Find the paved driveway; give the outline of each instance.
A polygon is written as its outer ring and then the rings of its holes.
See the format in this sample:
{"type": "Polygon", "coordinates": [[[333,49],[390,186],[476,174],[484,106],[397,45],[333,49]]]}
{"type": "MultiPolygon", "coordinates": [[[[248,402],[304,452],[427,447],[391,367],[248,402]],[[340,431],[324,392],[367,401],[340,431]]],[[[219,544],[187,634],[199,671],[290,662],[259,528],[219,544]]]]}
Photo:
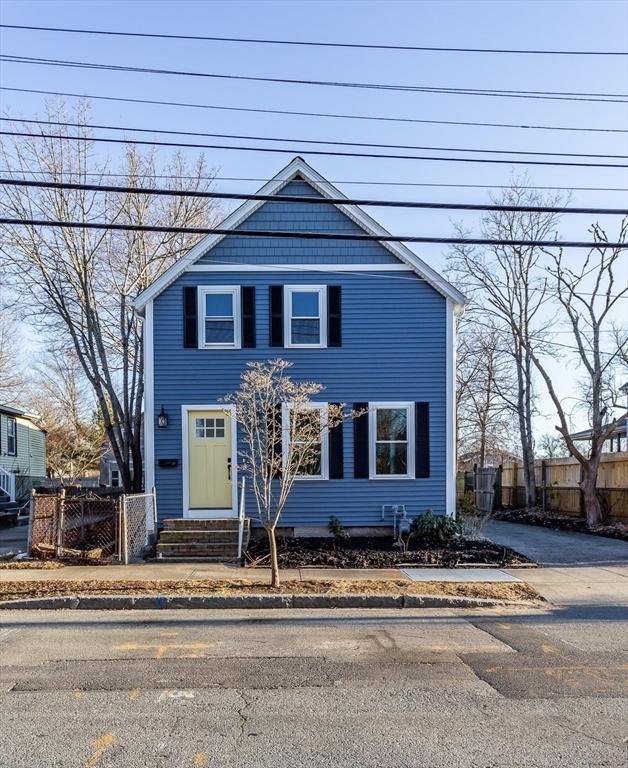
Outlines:
{"type": "Polygon", "coordinates": [[[485,530],[485,535],[498,544],[508,546],[542,565],[550,566],[571,565],[601,566],[606,565],[628,565],[628,542],[586,534],[558,531],[543,527],[502,521],[492,521],[485,530]]]}
{"type": "Polygon", "coordinates": [[[15,526],[5,527],[0,527],[0,554],[12,552],[21,552],[26,551],[28,536],[28,525],[26,520],[15,526]]]}

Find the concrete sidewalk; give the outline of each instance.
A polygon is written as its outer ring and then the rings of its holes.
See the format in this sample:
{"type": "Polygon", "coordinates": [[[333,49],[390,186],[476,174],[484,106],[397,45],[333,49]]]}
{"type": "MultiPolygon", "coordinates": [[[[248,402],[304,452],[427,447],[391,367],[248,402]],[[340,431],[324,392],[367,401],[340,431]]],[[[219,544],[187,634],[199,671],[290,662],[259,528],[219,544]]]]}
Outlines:
{"type": "MultiPolygon", "coordinates": [[[[154,581],[206,579],[247,581],[253,583],[269,583],[269,569],[250,569],[224,564],[206,564],[200,563],[178,564],[143,563],[129,566],[68,566],[56,569],[0,569],[0,582],[65,580],[92,581],[125,580],[154,581]]],[[[620,567],[574,567],[507,569],[506,572],[531,585],[549,602],[557,606],[612,605],[628,607],[628,566],[620,567]]],[[[413,581],[399,569],[341,569],[303,568],[282,570],[281,575],[283,581],[339,580],[354,581],[378,580],[382,581],[413,581]]],[[[459,582],[472,582],[474,569],[446,569],[448,582],[457,575],[459,582]]],[[[439,569],[431,569],[424,580],[434,580],[439,569]]]]}

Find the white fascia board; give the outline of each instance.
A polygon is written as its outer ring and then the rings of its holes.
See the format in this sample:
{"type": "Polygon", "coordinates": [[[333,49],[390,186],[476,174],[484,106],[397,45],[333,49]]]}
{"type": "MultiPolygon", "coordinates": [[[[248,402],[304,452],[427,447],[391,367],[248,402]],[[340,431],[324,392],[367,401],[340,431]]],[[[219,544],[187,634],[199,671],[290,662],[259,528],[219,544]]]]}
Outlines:
{"type": "MultiPolygon", "coordinates": [[[[298,175],[302,176],[309,184],[325,198],[347,198],[344,194],[324,178],[298,155],[274,177],[258,190],[257,194],[264,195],[276,194],[298,175]]],[[[134,304],[135,311],[142,311],[147,303],[175,281],[179,275],[220,242],[226,235],[208,235],[200,240],[188,253],[174,264],[136,298],[134,304]]],[[[413,270],[439,293],[451,301],[462,310],[466,301],[465,296],[409,249],[401,243],[382,242],[381,245],[403,262],[411,266],[413,270]]],[[[391,234],[357,206],[349,204],[336,204],[337,208],[343,212],[368,234],[375,236],[387,236],[391,234]]],[[[220,224],[221,228],[234,230],[267,201],[247,200],[233,212],[220,224]]]]}

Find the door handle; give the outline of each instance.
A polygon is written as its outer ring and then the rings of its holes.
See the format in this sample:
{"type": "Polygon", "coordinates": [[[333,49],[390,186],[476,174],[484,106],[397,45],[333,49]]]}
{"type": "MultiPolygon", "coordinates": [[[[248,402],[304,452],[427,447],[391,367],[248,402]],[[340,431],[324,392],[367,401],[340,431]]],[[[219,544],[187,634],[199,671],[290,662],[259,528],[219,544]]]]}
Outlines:
{"type": "Polygon", "coordinates": [[[232,460],[233,459],[229,458],[227,460],[227,465],[228,479],[231,480],[231,470],[232,460]]]}

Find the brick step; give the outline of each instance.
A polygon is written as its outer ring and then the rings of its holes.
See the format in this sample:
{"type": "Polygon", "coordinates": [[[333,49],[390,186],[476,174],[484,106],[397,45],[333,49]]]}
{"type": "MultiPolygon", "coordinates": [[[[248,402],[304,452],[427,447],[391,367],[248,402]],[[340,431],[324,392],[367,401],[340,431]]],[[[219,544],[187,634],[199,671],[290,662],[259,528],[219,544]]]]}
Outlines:
{"type": "Polygon", "coordinates": [[[233,559],[237,558],[237,543],[225,544],[191,543],[173,544],[159,542],[156,548],[157,555],[181,557],[213,557],[227,559],[233,559]]]}
{"type": "Polygon", "coordinates": [[[238,534],[238,530],[163,530],[159,537],[159,543],[188,543],[237,544],[238,534]]]}
{"type": "MultiPolygon", "coordinates": [[[[190,531],[209,530],[232,531],[237,531],[239,527],[239,522],[237,518],[221,519],[191,519],[175,518],[173,519],[165,519],[163,522],[164,530],[190,531]]],[[[245,520],[245,525],[248,525],[248,520],[245,520]]]]}

